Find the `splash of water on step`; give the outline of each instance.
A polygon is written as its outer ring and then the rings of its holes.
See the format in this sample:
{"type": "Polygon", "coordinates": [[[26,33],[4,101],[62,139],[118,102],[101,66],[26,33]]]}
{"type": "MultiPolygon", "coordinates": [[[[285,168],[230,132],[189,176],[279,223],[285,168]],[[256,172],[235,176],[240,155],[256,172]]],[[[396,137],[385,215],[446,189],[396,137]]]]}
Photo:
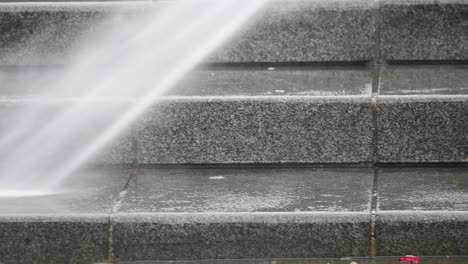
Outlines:
{"type": "Polygon", "coordinates": [[[104,156],[120,163],[122,158],[111,153],[122,153],[118,150],[128,148],[130,143],[125,140],[130,132],[131,124],[156,103],[159,98],[187,73],[230,37],[256,13],[267,0],[183,0],[140,3],[141,11],[139,16],[129,19],[125,12],[106,21],[101,28],[84,38],[85,45],[74,56],[73,63],[50,81],[38,84],[32,96],[4,100],[4,111],[9,113],[0,124],[0,172],[0,194],[6,195],[11,194],[25,196],[55,192],[61,182],[80,168],[93,162],[100,163],[110,162],[104,156]]]}

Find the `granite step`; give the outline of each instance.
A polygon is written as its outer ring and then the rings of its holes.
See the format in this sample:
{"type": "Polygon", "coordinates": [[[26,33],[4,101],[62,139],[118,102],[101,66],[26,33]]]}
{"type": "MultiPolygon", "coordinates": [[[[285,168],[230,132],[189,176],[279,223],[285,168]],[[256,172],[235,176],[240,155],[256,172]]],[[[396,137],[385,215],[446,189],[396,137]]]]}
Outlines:
{"type": "MultiPolygon", "coordinates": [[[[249,24],[229,40],[227,44],[211,55],[207,62],[214,63],[318,63],[341,62],[428,61],[468,61],[468,3],[463,0],[449,0],[445,1],[423,0],[400,1],[390,0],[335,0],[331,1],[293,0],[272,0],[249,24]]],[[[73,52],[82,44],[82,37],[99,29],[100,25],[108,25],[111,17],[123,23],[150,10],[158,10],[172,4],[172,1],[136,2],[120,2],[110,1],[90,2],[86,1],[76,2],[40,2],[0,2],[0,65],[6,66],[45,65],[68,64],[73,58],[73,52]]]]}
{"type": "MultiPolygon", "coordinates": [[[[302,259],[286,260],[282,259],[274,260],[217,260],[195,261],[173,261],[135,262],[121,262],[124,264],[136,264],[140,263],[153,264],[167,264],[165,263],[184,264],[192,263],[201,264],[277,264],[275,263],[282,264],[349,264],[353,263],[364,264],[398,264],[399,257],[384,257],[364,258],[354,257],[334,259],[302,259]]],[[[458,264],[467,263],[468,258],[447,256],[443,257],[426,257],[424,256],[420,259],[426,264],[458,264]]]]}
{"type": "MultiPolygon", "coordinates": [[[[157,101],[126,131],[98,157],[92,161],[98,164],[128,164],[136,162],[143,165],[164,164],[261,164],[291,163],[310,164],[351,164],[358,165],[376,163],[466,163],[468,158],[468,68],[464,65],[395,65],[382,65],[377,76],[371,67],[365,65],[339,66],[217,67],[199,69],[186,76],[174,89],[157,101]]],[[[68,90],[66,85],[47,98],[41,92],[40,87],[45,87],[61,74],[60,70],[48,69],[17,69],[0,71],[0,111],[5,118],[0,120],[0,130],[2,134],[11,132],[16,119],[15,114],[21,113],[22,109],[39,109],[32,112],[44,113],[42,117],[33,120],[29,124],[32,130],[49,122],[50,113],[60,112],[87,92],[85,87],[79,91],[68,90]]],[[[94,113],[87,126],[87,133],[78,133],[72,143],[88,142],[93,135],[92,130],[100,131],[103,126],[115,119],[131,104],[138,103],[138,90],[134,88],[135,95],[123,99],[89,102],[90,106],[102,110],[94,113]]]]}
{"type": "MultiPolygon", "coordinates": [[[[459,256],[468,254],[468,206],[466,202],[468,193],[467,167],[445,167],[423,168],[418,167],[334,168],[294,167],[257,167],[217,168],[197,167],[97,169],[79,172],[62,185],[64,192],[35,197],[0,198],[0,231],[2,238],[0,245],[0,262],[5,263],[87,263],[180,260],[229,259],[339,258],[347,257],[396,256],[409,254],[420,255],[459,256]]],[[[435,263],[465,263],[445,259],[435,263]]],[[[342,263],[331,259],[330,263],[342,263]]],[[[357,263],[368,263],[363,259],[357,263]]]]}

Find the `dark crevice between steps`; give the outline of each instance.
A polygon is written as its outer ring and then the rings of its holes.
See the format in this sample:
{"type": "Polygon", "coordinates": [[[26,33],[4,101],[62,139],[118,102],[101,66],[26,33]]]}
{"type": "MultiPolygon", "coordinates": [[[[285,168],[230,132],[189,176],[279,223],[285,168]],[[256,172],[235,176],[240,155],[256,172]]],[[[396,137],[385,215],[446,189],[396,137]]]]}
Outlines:
{"type": "Polygon", "coordinates": [[[108,254],[107,259],[104,263],[118,263],[119,261],[115,254],[114,249],[114,218],[116,213],[118,213],[125,198],[126,198],[129,187],[131,182],[133,178],[137,176],[139,172],[139,156],[137,136],[136,126],[132,124],[131,127],[131,161],[130,170],[128,178],[122,190],[119,194],[118,201],[114,205],[109,215],[108,220],[109,233],[108,234],[108,254]]]}
{"type": "Polygon", "coordinates": [[[468,60],[389,60],[385,62],[390,65],[422,65],[426,66],[435,65],[451,65],[458,66],[466,68],[468,68],[468,60]]]}
{"type": "Polygon", "coordinates": [[[460,167],[464,168],[467,167],[468,169],[468,163],[464,161],[456,162],[447,162],[443,161],[445,162],[388,162],[382,163],[384,162],[378,162],[373,165],[373,167],[380,168],[415,168],[422,167],[420,168],[433,167],[460,167]]]}
{"type": "Polygon", "coordinates": [[[379,195],[379,169],[374,167],[373,171],[373,175],[372,194],[371,200],[370,221],[370,256],[372,257],[376,257],[377,255],[377,246],[376,225],[376,219],[378,203],[379,195]]]}
{"type": "Polygon", "coordinates": [[[119,212],[123,202],[127,195],[130,184],[132,180],[139,172],[137,162],[135,162],[130,170],[128,178],[122,190],[119,194],[118,200],[113,206],[108,218],[108,254],[107,258],[104,263],[118,263],[118,259],[115,255],[114,248],[114,220],[115,214],[119,212]]]}
{"type": "Polygon", "coordinates": [[[250,68],[278,67],[305,67],[322,68],[326,69],[330,68],[341,67],[345,69],[350,68],[351,69],[357,67],[366,67],[369,63],[369,61],[285,61],[281,62],[244,62],[208,63],[203,63],[197,66],[195,69],[209,69],[209,70],[221,68],[222,69],[250,68]]]}

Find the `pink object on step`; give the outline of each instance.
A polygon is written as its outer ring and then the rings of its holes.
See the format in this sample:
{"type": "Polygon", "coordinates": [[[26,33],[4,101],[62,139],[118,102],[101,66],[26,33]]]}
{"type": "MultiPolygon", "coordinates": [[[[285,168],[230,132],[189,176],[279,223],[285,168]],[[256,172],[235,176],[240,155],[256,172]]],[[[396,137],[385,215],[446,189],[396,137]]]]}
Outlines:
{"type": "Polygon", "coordinates": [[[420,258],[416,256],[411,255],[407,255],[407,256],[402,257],[399,259],[400,263],[401,264],[416,264],[420,263],[420,258]]]}

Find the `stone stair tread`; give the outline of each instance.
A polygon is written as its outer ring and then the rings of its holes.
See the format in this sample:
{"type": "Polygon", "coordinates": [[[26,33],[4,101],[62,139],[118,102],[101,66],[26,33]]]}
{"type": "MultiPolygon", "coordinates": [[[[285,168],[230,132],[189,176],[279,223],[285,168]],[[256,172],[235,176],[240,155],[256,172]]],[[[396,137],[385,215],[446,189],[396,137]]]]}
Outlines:
{"type": "Polygon", "coordinates": [[[75,217],[105,218],[111,213],[113,206],[119,201],[119,194],[124,188],[129,176],[129,169],[121,168],[97,168],[95,169],[88,169],[76,172],[59,185],[60,191],[55,191],[39,193],[30,192],[26,191],[18,196],[13,193],[8,197],[2,192],[0,198],[0,218],[10,218],[25,219],[38,217],[49,218],[60,217],[73,219],[75,217]]]}
{"type": "MultiPolygon", "coordinates": [[[[167,92],[165,96],[178,97],[267,96],[282,96],[286,95],[295,96],[371,96],[372,71],[364,65],[348,65],[346,66],[264,66],[218,67],[197,69],[186,75],[177,85],[167,92]]],[[[381,77],[378,95],[383,96],[430,95],[468,95],[468,66],[464,65],[387,65],[381,71],[381,77]]],[[[46,88],[60,80],[59,76],[64,75],[67,71],[63,69],[51,68],[16,68],[18,69],[0,69],[0,98],[40,98],[42,89],[46,88]]],[[[86,92],[87,87],[83,87],[80,91],[71,91],[65,86],[55,93],[56,97],[77,96],[86,92]]]]}
{"type": "Polygon", "coordinates": [[[320,169],[262,168],[260,169],[190,169],[142,170],[139,175],[130,184],[126,198],[123,202],[119,214],[147,212],[162,213],[235,213],[258,212],[368,212],[370,203],[371,169],[320,169]]]}
{"type": "MultiPolygon", "coordinates": [[[[397,255],[393,257],[385,257],[365,258],[345,257],[337,259],[296,259],[286,260],[282,259],[274,260],[213,260],[191,261],[165,261],[125,262],[120,262],[123,264],[190,264],[276,264],[274,263],[281,264],[349,264],[353,262],[360,264],[393,264],[397,263],[399,258],[397,255]]],[[[467,263],[468,258],[443,256],[439,257],[423,257],[421,258],[424,264],[460,264],[467,263]]]]}
{"type": "MultiPolygon", "coordinates": [[[[219,67],[208,69],[201,69],[195,70],[186,75],[178,84],[167,92],[166,96],[210,97],[233,96],[282,96],[286,95],[301,96],[369,96],[371,87],[371,72],[365,66],[351,65],[350,66],[316,67],[307,66],[301,67],[286,66],[270,67],[219,67]]],[[[28,68],[0,71],[0,96],[6,98],[41,98],[41,91],[60,81],[60,76],[66,75],[67,71],[63,69],[49,68],[28,68]]],[[[71,97],[83,94],[92,87],[83,87],[78,91],[70,90],[65,85],[53,95],[59,98],[67,96],[71,97]]],[[[136,89],[134,96],[145,95],[136,89]]],[[[113,95],[118,96],[118,89],[113,95]]],[[[150,90],[144,88],[141,90],[150,90]]]]}
{"type": "Polygon", "coordinates": [[[463,201],[468,192],[467,167],[434,167],[430,168],[412,167],[349,168],[303,167],[235,167],[166,167],[119,168],[90,170],[77,175],[89,178],[88,184],[81,184],[77,176],[62,186],[76,187],[82,191],[65,195],[57,194],[44,197],[13,199],[0,198],[0,230],[4,238],[0,246],[0,261],[7,263],[23,262],[33,258],[38,263],[63,263],[69,261],[71,256],[94,263],[107,259],[110,240],[113,253],[122,261],[179,260],[250,258],[294,258],[364,256],[370,254],[370,232],[374,217],[378,255],[467,255],[468,209],[463,201]]]}
{"type": "Polygon", "coordinates": [[[412,95],[468,95],[468,65],[388,65],[381,72],[381,77],[379,95],[393,95],[397,96],[412,95]]]}

